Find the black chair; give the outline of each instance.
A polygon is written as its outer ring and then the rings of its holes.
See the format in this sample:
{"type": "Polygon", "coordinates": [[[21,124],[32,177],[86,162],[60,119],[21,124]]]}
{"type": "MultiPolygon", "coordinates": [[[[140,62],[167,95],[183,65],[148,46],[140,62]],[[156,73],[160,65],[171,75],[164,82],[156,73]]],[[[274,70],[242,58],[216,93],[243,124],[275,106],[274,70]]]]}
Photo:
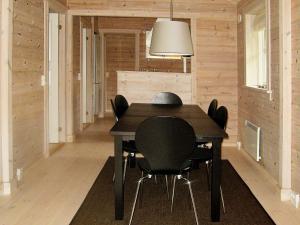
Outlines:
{"type": "Polygon", "coordinates": [[[120,119],[121,118],[128,108],[129,107],[128,103],[126,99],[123,95],[116,95],[114,104],[115,110],[115,114],[118,119],[120,119]]]}
{"type": "Polygon", "coordinates": [[[218,105],[218,101],[215,99],[213,99],[210,104],[208,109],[208,113],[207,113],[210,118],[214,118],[215,114],[217,110],[218,105]]]}
{"type": "MultiPolygon", "coordinates": [[[[123,141],[122,143],[123,149],[127,154],[124,161],[124,166],[123,179],[125,182],[125,179],[128,161],[130,165],[130,167],[135,167],[135,157],[138,152],[135,145],[135,141],[129,140],[131,141],[123,141]]],[[[112,109],[115,117],[116,123],[126,111],[128,107],[128,103],[125,97],[121,95],[117,95],[115,98],[115,103],[116,101],[117,105],[114,104],[112,99],[110,100],[112,109]],[[127,108],[126,106],[127,104],[127,108]]],[[[113,180],[114,182],[115,176],[115,175],[114,173],[113,180]]]]}
{"type": "MultiPolygon", "coordinates": [[[[191,156],[191,161],[196,161],[197,164],[206,162],[206,164],[208,181],[208,186],[210,189],[210,170],[212,158],[212,149],[200,147],[197,146],[197,147],[191,156]]],[[[222,106],[217,109],[217,110],[214,117],[214,121],[218,124],[220,128],[226,130],[227,123],[228,119],[228,111],[226,107],[222,106]]],[[[221,199],[224,212],[225,213],[226,211],[225,206],[222,189],[220,185],[221,199]]]]}
{"type": "MultiPolygon", "coordinates": [[[[207,115],[212,119],[214,119],[215,114],[217,110],[218,105],[218,101],[215,99],[213,99],[210,104],[208,110],[207,115]]],[[[207,148],[207,146],[208,142],[197,142],[197,144],[199,147],[203,147],[207,148]]]]}
{"type": "Polygon", "coordinates": [[[114,103],[112,99],[110,99],[110,101],[112,109],[115,119],[116,123],[119,119],[116,114],[116,109],[114,103]]]}
{"type": "Polygon", "coordinates": [[[163,116],[156,117],[152,117],[147,119],[140,124],[136,132],[135,138],[137,147],[144,158],[144,159],[137,162],[143,174],[147,176],[142,176],[138,181],[137,188],[130,218],[129,225],[132,223],[135,208],[141,185],[146,178],[151,178],[156,175],[174,175],[175,179],[187,181],[191,198],[197,225],[198,225],[198,219],[193,194],[190,181],[182,176],[186,170],[190,168],[190,161],[188,160],[195,146],[195,134],[193,129],[187,122],[180,118],[163,116]]]}
{"type": "Polygon", "coordinates": [[[177,95],[173,93],[169,92],[161,92],[155,96],[153,100],[153,104],[164,104],[177,105],[181,105],[183,104],[181,98],[177,95]]]}

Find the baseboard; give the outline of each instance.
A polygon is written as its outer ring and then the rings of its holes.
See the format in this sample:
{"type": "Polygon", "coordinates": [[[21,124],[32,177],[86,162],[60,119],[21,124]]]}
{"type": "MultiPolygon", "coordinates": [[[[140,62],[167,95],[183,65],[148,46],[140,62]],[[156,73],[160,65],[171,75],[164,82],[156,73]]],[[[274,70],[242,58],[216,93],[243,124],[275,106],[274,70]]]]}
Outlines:
{"type": "Polygon", "coordinates": [[[292,204],[295,208],[299,208],[300,201],[300,197],[299,193],[292,191],[291,194],[291,202],[292,204]]]}
{"type": "Polygon", "coordinates": [[[237,144],[235,143],[227,142],[229,143],[224,142],[223,145],[223,147],[233,147],[237,148],[237,144]]]}
{"type": "Polygon", "coordinates": [[[2,183],[0,185],[0,196],[7,196],[12,194],[17,188],[17,183],[15,179],[11,180],[13,181],[2,183]]]}
{"type": "Polygon", "coordinates": [[[67,143],[71,143],[74,142],[75,138],[75,136],[74,135],[71,135],[67,136],[67,143]]]}
{"type": "Polygon", "coordinates": [[[64,143],[59,143],[57,144],[49,144],[49,156],[51,156],[52,155],[64,146],[64,143]]]}
{"type": "Polygon", "coordinates": [[[280,195],[281,201],[289,201],[291,200],[291,196],[292,190],[290,189],[283,189],[283,187],[280,191],[280,195]]]}

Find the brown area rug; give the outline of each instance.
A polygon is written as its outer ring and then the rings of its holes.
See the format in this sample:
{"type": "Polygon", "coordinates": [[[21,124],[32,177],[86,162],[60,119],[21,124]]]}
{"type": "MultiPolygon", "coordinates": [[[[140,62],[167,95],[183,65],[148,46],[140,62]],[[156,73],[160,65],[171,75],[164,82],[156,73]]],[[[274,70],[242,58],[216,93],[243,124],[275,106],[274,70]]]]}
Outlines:
{"type": "MultiPolygon", "coordinates": [[[[210,220],[210,193],[208,189],[206,173],[204,166],[192,172],[190,177],[193,181],[192,185],[199,219],[199,224],[204,225],[214,224],[235,225],[264,225],[275,224],[248,188],[228,161],[222,161],[222,186],[226,208],[226,213],[221,212],[221,223],[212,223],[210,220]]],[[[112,178],[113,174],[113,166],[114,162],[113,158],[109,158],[96,180],[80,208],[69,225],[123,225],[128,224],[130,214],[136,188],[137,181],[141,174],[138,168],[127,170],[125,188],[125,204],[124,221],[118,221],[114,220],[114,198],[112,178]]],[[[158,178],[158,185],[152,180],[147,181],[144,186],[142,207],[137,205],[132,225],[191,225],[196,224],[194,218],[193,210],[191,208],[187,185],[177,182],[175,200],[174,212],[170,213],[171,202],[167,199],[166,188],[163,178],[158,178]]]]}

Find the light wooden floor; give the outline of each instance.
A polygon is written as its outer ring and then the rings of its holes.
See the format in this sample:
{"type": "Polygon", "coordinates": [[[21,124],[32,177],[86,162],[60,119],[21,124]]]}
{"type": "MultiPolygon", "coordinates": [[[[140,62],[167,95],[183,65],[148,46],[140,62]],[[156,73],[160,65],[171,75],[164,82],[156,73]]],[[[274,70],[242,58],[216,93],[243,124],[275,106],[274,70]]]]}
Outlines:
{"type": "MultiPolygon", "coordinates": [[[[66,145],[52,156],[47,159],[41,159],[25,171],[23,179],[18,185],[18,190],[11,197],[0,197],[0,225],[68,225],[74,215],[78,209],[95,179],[105,162],[108,156],[113,154],[113,147],[112,138],[107,134],[113,122],[107,119],[101,120],[87,128],[83,135],[78,138],[76,143],[66,145]]],[[[224,148],[223,157],[229,159],[232,164],[276,223],[284,225],[300,225],[300,209],[296,209],[289,203],[284,203],[280,201],[279,194],[279,190],[276,184],[267,173],[244,153],[233,148],[224,148]]]]}

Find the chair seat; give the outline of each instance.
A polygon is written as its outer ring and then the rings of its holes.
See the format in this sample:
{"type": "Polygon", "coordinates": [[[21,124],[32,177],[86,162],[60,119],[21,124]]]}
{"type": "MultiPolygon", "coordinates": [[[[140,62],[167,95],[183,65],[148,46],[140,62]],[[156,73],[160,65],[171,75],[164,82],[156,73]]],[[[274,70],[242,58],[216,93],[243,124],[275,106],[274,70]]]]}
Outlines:
{"type": "Polygon", "coordinates": [[[124,141],[122,142],[123,148],[124,151],[130,153],[138,153],[135,143],[135,141],[131,141],[133,140],[129,141],[124,141]]]}
{"type": "Polygon", "coordinates": [[[170,169],[156,170],[152,170],[149,163],[145,158],[142,158],[138,160],[138,165],[140,169],[140,170],[147,174],[156,175],[176,175],[183,174],[190,171],[191,167],[192,164],[190,160],[185,161],[185,162],[179,170],[170,169]]]}
{"type": "Polygon", "coordinates": [[[196,148],[193,152],[190,158],[192,160],[197,160],[201,162],[203,162],[208,161],[212,159],[212,149],[206,148],[196,148]]]}

